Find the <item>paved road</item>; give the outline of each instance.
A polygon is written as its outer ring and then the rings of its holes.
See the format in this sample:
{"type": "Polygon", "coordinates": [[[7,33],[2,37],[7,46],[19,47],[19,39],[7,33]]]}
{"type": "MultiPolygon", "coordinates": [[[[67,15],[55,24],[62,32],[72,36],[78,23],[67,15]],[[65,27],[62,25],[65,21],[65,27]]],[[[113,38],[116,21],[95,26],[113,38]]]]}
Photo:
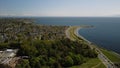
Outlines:
{"type": "Polygon", "coordinates": [[[72,35],[76,35],[76,36],[81,38],[85,41],[87,42],[91,49],[93,49],[94,48],[98,54],[98,57],[103,63],[106,67],[107,68],[117,68],[114,64],[114,63],[109,60],[100,50],[99,48],[94,45],[89,41],[83,37],[84,36],[79,35],[78,30],[82,28],[83,28],[85,27],[76,26],[72,27],[74,26],[70,26],[66,31],[66,36],[70,39],[74,41],[77,39],[75,38],[70,36],[70,29],[76,28],[75,29],[73,32],[74,34],[72,35]]]}

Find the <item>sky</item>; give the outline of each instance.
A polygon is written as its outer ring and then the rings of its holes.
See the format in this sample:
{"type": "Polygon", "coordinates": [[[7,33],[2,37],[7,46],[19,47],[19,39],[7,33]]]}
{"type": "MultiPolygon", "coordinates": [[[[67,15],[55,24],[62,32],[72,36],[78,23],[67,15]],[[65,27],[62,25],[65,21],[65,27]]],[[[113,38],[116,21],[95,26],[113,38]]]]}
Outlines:
{"type": "Polygon", "coordinates": [[[116,16],[118,15],[119,17],[120,13],[120,0],[0,0],[0,16],[38,16],[42,17],[51,16],[77,16],[81,17],[88,16],[112,16],[116,15],[116,16]]]}

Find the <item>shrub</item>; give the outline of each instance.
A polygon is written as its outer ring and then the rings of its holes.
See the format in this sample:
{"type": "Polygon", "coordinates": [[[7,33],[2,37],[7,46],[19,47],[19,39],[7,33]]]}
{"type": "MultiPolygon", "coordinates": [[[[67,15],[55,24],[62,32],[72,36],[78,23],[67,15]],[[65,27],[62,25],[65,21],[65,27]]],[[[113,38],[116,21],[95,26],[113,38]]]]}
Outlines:
{"type": "Polygon", "coordinates": [[[73,65],[74,64],[73,60],[70,56],[66,56],[64,60],[63,65],[65,67],[69,67],[73,65]]]}

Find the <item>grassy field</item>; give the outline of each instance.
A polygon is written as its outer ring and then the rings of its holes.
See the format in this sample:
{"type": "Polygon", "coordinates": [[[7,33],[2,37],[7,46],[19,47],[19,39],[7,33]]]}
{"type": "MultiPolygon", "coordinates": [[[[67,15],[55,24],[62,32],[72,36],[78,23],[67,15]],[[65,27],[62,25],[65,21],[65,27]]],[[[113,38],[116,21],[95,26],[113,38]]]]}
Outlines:
{"type": "Polygon", "coordinates": [[[106,68],[104,64],[97,58],[92,58],[94,59],[89,59],[86,63],[82,63],[84,64],[77,66],[73,66],[69,68],[106,68]]]}
{"type": "Polygon", "coordinates": [[[120,56],[116,55],[114,52],[106,50],[107,49],[101,49],[101,50],[105,56],[106,55],[112,62],[119,63],[120,63],[120,56]]]}

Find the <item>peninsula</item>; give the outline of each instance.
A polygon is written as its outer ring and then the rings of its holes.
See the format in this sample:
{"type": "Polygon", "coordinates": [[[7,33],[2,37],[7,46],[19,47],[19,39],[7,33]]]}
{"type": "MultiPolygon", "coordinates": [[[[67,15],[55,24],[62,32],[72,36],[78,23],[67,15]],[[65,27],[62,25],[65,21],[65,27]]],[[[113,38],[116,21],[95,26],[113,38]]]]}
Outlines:
{"type": "MultiPolygon", "coordinates": [[[[76,41],[85,42],[90,48],[95,50],[98,54],[99,61],[100,59],[102,62],[106,67],[107,68],[115,68],[119,67],[119,65],[120,61],[119,63],[120,59],[120,55],[116,54],[117,53],[113,53],[107,52],[111,54],[109,55],[108,55],[103,51],[107,49],[103,49],[94,44],[88,40],[86,39],[78,33],[79,30],[83,28],[90,28],[94,26],[70,26],[66,31],[66,36],[70,39],[74,41],[76,41]],[[112,58],[107,58],[110,56],[114,56],[114,58],[119,59],[117,61],[113,61],[112,63],[112,58]],[[117,64],[118,66],[116,66],[117,64]],[[117,63],[116,64],[116,62],[117,62],[117,63]]],[[[100,66],[99,64],[98,67],[100,66]]]]}
{"type": "MultiPolygon", "coordinates": [[[[118,61],[111,60],[107,54],[108,54],[107,50],[100,48],[94,44],[87,40],[85,38],[78,34],[78,30],[82,28],[90,28],[94,26],[59,26],[47,25],[35,24],[34,20],[33,19],[23,18],[1,18],[0,21],[0,68],[37,68],[61,68],[68,67],[75,68],[73,67],[84,68],[89,68],[86,66],[89,66],[91,68],[105,68],[109,67],[111,68],[115,68],[119,67],[119,62],[120,58],[114,54],[114,56],[112,53],[112,56],[118,61]],[[118,63],[113,63],[116,62],[118,63]]],[[[109,55],[111,55],[111,52],[110,53],[109,55]]]]}

